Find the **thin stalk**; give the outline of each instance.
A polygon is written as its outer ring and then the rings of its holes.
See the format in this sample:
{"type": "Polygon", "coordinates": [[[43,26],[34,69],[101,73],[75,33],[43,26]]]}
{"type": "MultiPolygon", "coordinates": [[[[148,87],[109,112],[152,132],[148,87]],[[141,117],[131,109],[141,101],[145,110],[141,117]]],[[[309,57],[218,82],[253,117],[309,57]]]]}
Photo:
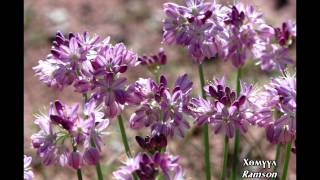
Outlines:
{"type": "Polygon", "coordinates": [[[227,164],[228,160],[228,138],[229,137],[225,136],[224,145],[224,157],[223,164],[222,173],[220,177],[220,180],[224,180],[226,175],[227,164]]]}
{"type": "MultiPolygon", "coordinates": [[[[209,128],[207,122],[203,127],[203,140],[205,148],[205,152],[204,156],[205,160],[205,164],[206,180],[210,180],[211,178],[211,173],[210,160],[209,137],[209,128]]],[[[205,100],[206,98],[206,94],[204,90],[204,86],[205,82],[204,77],[202,64],[201,63],[198,67],[200,81],[202,96],[205,100]]]]}
{"type": "MultiPolygon", "coordinates": [[[[99,159],[96,164],[96,171],[98,178],[98,180],[103,180],[103,176],[101,168],[99,161],[99,159]]],[[[87,93],[83,93],[84,105],[85,107],[85,103],[88,101],[88,97],[87,93]]],[[[91,138],[90,142],[91,146],[95,148],[96,148],[96,146],[93,140],[91,138]]]]}
{"type": "Polygon", "coordinates": [[[287,144],[286,148],[286,152],[284,161],[282,173],[281,180],[286,180],[288,169],[289,162],[290,158],[291,152],[292,141],[291,141],[287,144]]]}
{"type": "Polygon", "coordinates": [[[118,120],[119,126],[121,133],[122,139],[126,153],[129,158],[133,157],[132,156],[128,143],[128,141],[124,126],[122,117],[120,116],[122,115],[118,115],[118,120]]]}
{"type": "MultiPolygon", "coordinates": [[[[120,116],[122,115],[118,115],[118,120],[119,126],[121,133],[122,139],[125,149],[127,156],[127,157],[132,158],[132,156],[128,142],[127,136],[125,130],[122,117],[120,116]]],[[[133,175],[134,180],[138,180],[138,178],[135,172],[133,175]]]]}
{"type": "MultiPolygon", "coordinates": [[[[82,180],[83,179],[82,176],[81,168],[77,169],[77,174],[78,180],[82,180]]],[[[73,151],[76,152],[77,150],[77,146],[75,145],[73,145],[73,151]]]]}
{"type": "MultiPolygon", "coordinates": [[[[236,179],[237,173],[237,169],[238,157],[240,142],[240,136],[239,131],[237,128],[236,130],[234,142],[234,150],[233,154],[232,169],[231,179],[234,180],[236,179]]],[[[237,87],[236,86],[237,96],[241,95],[240,94],[241,88],[240,82],[241,76],[241,69],[239,66],[237,73],[237,77],[236,81],[237,87]]]]}
{"type": "Polygon", "coordinates": [[[77,174],[78,180],[82,180],[82,174],[81,169],[77,169],[77,174]]]}
{"type": "Polygon", "coordinates": [[[276,147],[275,162],[276,160],[277,166],[274,166],[273,172],[277,172],[277,168],[279,164],[279,159],[280,155],[281,145],[279,144],[277,144],[276,147]]]}
{"type": "MultiPolygon", "coordinates": [[[[98,180],[103,180],[103,176],[101,168],[99,161],[99,159],[96,164],[96,171],[98,178],[98,180]]],[[[91,146],[95,148],[96,146],[93,140],[91,138],[91,146]]]]}

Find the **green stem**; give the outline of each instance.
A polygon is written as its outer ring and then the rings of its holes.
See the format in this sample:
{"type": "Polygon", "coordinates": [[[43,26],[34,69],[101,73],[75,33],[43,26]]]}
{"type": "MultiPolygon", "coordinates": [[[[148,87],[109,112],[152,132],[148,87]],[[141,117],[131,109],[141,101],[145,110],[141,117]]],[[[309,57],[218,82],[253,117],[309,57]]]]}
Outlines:
{"type": "MultiPolygon", "coordinates": [[[[118,120],[119,126],[121,133],[122,139],[125,149],[127,156],[127,157],[132,158],[132,156],[128,142],[127,136],[125,130],[122,117],[120,116],[122,115],[118,115],[118,120]]],[[[133,175],[134,180],[138,180],[138,178],[135,172],[133,175]]]]}
{"type": "Polygon", "coordinates": [[[277,164],[277,166],[274,166],[274,168],[273,172],[277,172],[277,168],[279,164],[279,160],[281,147],[281,144],[277,144],[276,147],[276,151],[275,160],[277,164]]]}
{"type": "Polygon", "coordinates": [[[82,176],[81,169],[77,169],[77,174],[78,180],[82,180],[82,176]]]}
{"type": "Polygon", "coordinates": [[[201,89],[202,96],[205,100],[206,98],[206,94],[204,88],[205,83],[203,69],[202,64],[200,64],[198,68],[200,81],[201,89]]]}
{"type": "Polygon", "coordinates": [[[122,117],[120,116],[122,115],[118,115],[118,120],[119,126],[121,133],[122,139],[126,153],[129,158],[133,157],[132,156],[128,143],[128,141],[124,126],[122,117]]]}
{"type": "MultiPolygon", "coordinates": [[[[96,171],[98,178],[98,180],[103,180],[103,176],[101,168],[99,161],[99,159],[96,164],[96,171]]],[[[88,101],[88,97],[87,93],[83,93],[84,105],[85,107],[85,103],[88,101]]],[[[95,148],[96,148],[96,146],[93,140],[91,138],[90,142],[91,146],[95,148]]]]}
{"type": "Polygon", "coordinates": [[[286,152],[284,161],[282,173],[281,180],[286,180],[288,169],[289,162],[290,158],[291,152],[292,141],[291,141],[287,144],[286,148],[286,152]]]}
{"type": "MultiPolygon", "coordinates": [[[[232,169],[231,179],[234,180],[236,179],[237,175],[237,170],[238,156],[240,145],[240,136],[239,131],[237,128],[236,130],[234,142],[234,150],[233,154],[232,169]]],[[[239,66],[237,73],[237,77],[236,81],[237,87],[236,86],[237,96],[241,95],[240,94],[241,88],[240,80],[241,78],[241,69],[239,66]]]]}
{"type": "MultiPolygon", "coordinates": [[[[82,176],[81,168],[77,169],[77,174],[78,180],[82,180],[83,179],[82,176]]],[[[75,145],[73,145],[73,151],[76,152],[77,150],[77,146],[75,145]]]]}
{"type": "MultiPolygon", "coordinates": [[[[98,178],[98,180],[103,180],[103,176],[101,168],[99,161],[99,159],[96,164],[96,171],[98,178]]],[[[95,148],[96,146],[93,140],[91,138],[91,146],[95,148]]]]}
{"type": "MultiPolygon", "coordinates": [[[[207,122],[203,127],[203,139],[205,148],[205,152],[204,156],[205,160],[205,164],[206,180],[210,180],[211,178],[210,158],[209,145],[209,128],[207,122]]],[[[200,64],[198,68],[201,88],[202,96],[205,100],[206,98],[206,94],[204,90],[204,87],[205,83],[203,69],[202,64],[200,64]]]]}
{"type": "Polygon", "coordinates": [[[225,136],[224,145],[224,157],[223,164],[222,173],[220,179],[220,180],[224,180],[225,178],[227,166],[228,158],[228,138],[229,137],[225,136]]]}

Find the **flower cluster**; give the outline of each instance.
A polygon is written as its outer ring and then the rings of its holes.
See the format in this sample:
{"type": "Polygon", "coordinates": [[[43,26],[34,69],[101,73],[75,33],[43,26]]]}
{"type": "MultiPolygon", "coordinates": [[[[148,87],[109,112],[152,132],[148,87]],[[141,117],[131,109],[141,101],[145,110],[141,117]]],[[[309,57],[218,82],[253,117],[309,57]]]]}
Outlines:
{"type": "Polygon", "coordinates": [[[208,123],[213,126],[214,132],[218,134],[221,130],[226,133],[227,137],[232,138],[234,134],[236,128],[241,130],[242,132],[246,132],[248,123],[247,119],[250,118],[247,112],[250,108],[250,104],[247,99],[251,94],[252,89],[252,85],[248,85],[242,81],[241,86],[241,91],[239,95],[233,90],[225,84],[225,79],[224,77],[221,79],[216,79],[212,82],[205,86],[205,90],[207,94],[213,98],[213,100],[206,100],[200,97],[191,99],[189,106],[190,111],[191,111],[197,125],[202,125],[208,123]]]}
{"type": "Polygon", "coordinates": [[[230,6],[226,6],[219,4],[214,1],[210,2],[205,2],[202,0],[186,0],[186,6],[181,6],[174,3],[165,3],[163,8],[166,16],[164,21],[163,32],[163,41],[167,44],[175,43],[186,47],[189,53],[197,63],[201,64],[205,57],[211,58],[217,55],[225,60],[231,60],[234,67],[239,67],[243,65],[247,59],[258,59],[257,64],[261,64],[261,68],[264,70],[278,69],[283,70],[285,65],[293,62],[288,53],[288,48],[284,45],[290,45],[295,34],[295,24],[291,21],[283,23],[282,28],[274,28],[266,23],[263,18],[263,14],[254,9],[253,5],[246,5],[240,2],[230,6]]]}
{"type": "Polygon", "coordinates": [[[147,136],[144,138],[140,136],[136,136],[136,140],[139,145],[142,149],[147,151],[151,153],[153,153],[157,151],[159,151],[163,148],[166,148],[167,144],[167,139],[165,135],[157,133],[158,134],[154,134],[150,137],[151,136],[147,136]]]}
{"type": "Polygon", "coordinates": [[[173,89],[171,92],[167,86],[167,79],[163,76],[160,77],[160,83],[158,84],[151,79],[143,79],[141,78],[130,86],[129,85],[128,92],[130,92],[129,102],[140,106],[131,116],[130,119],[130,127],[134,129],[139,129],[143,127],[147,127],[151,126],[152,134],[162,134],[166,136],[172,136],[176,134],[182,137],[184,136],[184,130],[190,127],[189,124],[183,116],[183,113],[188,113],[187,105],[190,98],[189,94],[192,88],[193,83],[189,80],[186,74],[178,77],[176,81],[173,89]]]}
{"type": "Polygon", "coordinates": [[[176,43],[187,47],[189,53],[196,62],[201,64],[205,57],[211,58],[217,54],[219,41],[217,41],[218,37],[223,36],[219,33],[223,30],[221,21],[219,21],[220,15],[221,14],[220,5],[213,3],[205,3],[201,0],[186,0],[186,6],[181,6],[174,3],[164,3],[164,10],[166,17],[164,21],[163,32],[164,30],[163,39],[164,43],[169,44],[176,43]]]}
{"type": "Polygon", "coordinates": [[[99,36],[95,35],[91,38],[87,32],[80,34],[70,33],[67,39],[62,33],[58,32],[56,35],[51,51],[45,60],[40,60],[38,65],[33,68],[37,76],[39,76],[40,80],[49,86],[57,88],[61,90],[66,86],[73,85],[76,92],[85,93],[93,92],[89,98],[94,100],[100,103],[104,102],[106,115],[110,118],[115,117],[122,109],[125,100],[126,94],[124,85],[126,81],[126,78],[120,77],[120,74],[125,72],[130,67],[137,66],[140,62],[137,54],[129,50],[121,43],[113,45],[109,43],[110,39],[109,37],[105,38],[103,41],[99,42],[99,36]]]}
{"type": "Polygon", "coordinates": [[[31,170],[30,165],[32,161],[32,157],[31,156],[29,157],[25,155],[24,156],[24,180],[32,180],[34,176],[33,172],[31,170]]]}
{"type": "Polygon", "coordinates": [[[37,150],[37,154],[42,158],[42,162],[44,165],[59,164],[64,167],[67,164],[75,169],[79,169],[84,164],[95,165],[98,160],[99,160],[100,156],[102,140],[102,136],[106,134],[105,129],[109,124],[109,119],[103,119],[104,114],[100,112],[101,107],[96,107],[94,102],[89,102],[85,105],[84,114],[85,117],[81,117],[79,113],[79,104],[69,106],[58,101],[55,102],[50,104],[48,115],[43,113],[38,114],[36,115],[35,124],[37,124],[41,130],[37,133],[31,136],[32,146],[37,150]],[[81,145],[83,148],[83,152],[80,152],[81,145]]]}
{"type": "Polygon", "coordinates": [[[157,152],[152,155],[149,155],[145,153],[138,153],[135,157],[130,159],[126,162],[124,166],[120,167],[117,171],[113,172],[114,177],[118,180],[133,180],[133,172],[142,180],[155,180],[157,175],[161,172],[164,176],[166,180],[170,180],[170,173],[172,172],[173,180],[183,180],[183,172],[181,167],[178,163],[179,157],[177,156],[173,156],[166,152],[162,153],[157,152]]]}
{"type": "Polygon", "coordinates": [[[143,65],[152,66],[162,65],[166,64],[167,60],[167,57],[165,53],[163,48],[160,48],[158,53],[153,55],[143,55],[138,57],[138,61],[142,62],[139,64],[143,65]]]}
{"type": "Polygon", "coordinates": [[[275,144],[280,143],[284,144],[294,139],[296,134],[296,80],[295,76],[289,76],[283,77],[273,78],[269,84],[264,87],[263,91],[259,92],[254,99],[256,105],[254,118],[252,123],[266,128],[267,138],[270,142],[275,144]]]}

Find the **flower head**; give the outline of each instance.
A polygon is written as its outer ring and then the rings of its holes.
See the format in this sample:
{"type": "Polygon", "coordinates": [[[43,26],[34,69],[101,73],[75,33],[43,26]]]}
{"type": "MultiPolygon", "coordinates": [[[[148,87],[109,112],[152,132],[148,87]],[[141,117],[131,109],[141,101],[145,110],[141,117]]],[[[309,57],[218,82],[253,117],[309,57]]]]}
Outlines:
{"type": "Polygon", "coordinates": [[[92,98],[96,100],[99,105],[102,101],[103,102],[105,107],[105,110],[107,117],[112,118],[119,114],[123,108],[121,107],[126,101],[127,92],[124,90],[124,86],[126,81],[126,78],[120,77],[119,78],[115,77],[113,73],[106,73],[108,74],[104,75],[103,79],[98,79],[95,81],[95,85],[96,91],[93,93],[92,98]]]}
{"type": "Polygon", "coordinates": [[[136,155],[133,159],[129,159],[125,164],[125,166],[120,167],[118,171],[113,172],[113,176],[118,180],[132,180],[133,178],[131,174],[136,173],[139,178],[145,180],[155,180],[156,176],[161,170],[166,179],[170,179],[170,172],[174,172],[173,179],[176,180],[180,180],[177,178],[183,179],[181,170],[181,166],[177,163],[179,158],[178,156],[173,156],[168,153],[167,152],[163,153],[156,152],[155,154],[151,156],[145,153],[140,153],[136,155]]]}
{"type": "Polygon", "coordinates": [[[37,150],[37,154],[41,157],[43,165],[59,164],[62,166],[68,165],[76,169],[80,168],[80,166],[86,163],[90,165],[100,157],[96,152],[101,153],[102,136],[106,134],[105,129],[109,124],[109,119],[103,119],[104,113],[96,111],[102,108],[96,107],[95,103],[89,102],[85,104],[84,117],[78,112],[79,106],[77,105],[69,106],[59,101],[55,101],[54,103],[51,103],[48,114],[41,113],[36,115],[35,123],[40,127],[40,131],[32,135],[31,138],[33,147],[37,150]],[[93,142],[96,147],[96,151],[91,148],[93,142]],[[77,151],[70,151],[70,149],[74,149],[74,147],[77,147],[77,151]],[[72,142],[67,144],[66,141],[72,142]],[[82,161],[84,155],[84,161],[82,161]],[[85,153],[82,152],[83,149],[85,153]]]}
{"type": "Polygon", "coordinates": [[[189,77],[185,74],[178,77],[171,92],[167,86],[167,79],[163,76],[160,77],[160,83],[158,86],[152,79],[140,79],[130,87],[131,96],[140,97],[140,103],[136,103],[141,106],[131,116],[129,121],[131,127],[136,129],[151,126],[152,134],[161,134],[173,136],[174,134],[178,134],[180,136],[184,136],[184,130],[190,127],[189,124],[183,116],[184,113],[189,114],[187,106],[190,98],[189,95],[191,91],[192,86],[192,82],[187,78],[189,77]]]}
{"type": "Polygon", "coordinates": [[[272,143],[286,143],[295,138],[296,132],[296,80],[295,76],[289,76],[285,77],[280,77],[272,79],[270,83],[266,85],[262,91],[258,93],[254,99],[256,99],[256,112],[254,116],[253,124],[257,124],[262,127],[266,127],[267,139],[272,143]]]}
{"type": "Polygon", "coordinates": [[[219,35],[222,30],[221,24],[218,20],[220,13],[220,6],[214,2],[211,3],[200,0],[186,0],[186,6],[182,6],[172,3],[164,3],[164,11],[166,16],[163,28],[164,32],[163,37],[163,41],[168,44],[175,42],[180,45],[186,46],[190,55],[197,63],[201,64],[205,57],[210,58],[216,55],[218,51],[217,43],[215,40],[219,35]]]}
{"type": "Polygon", "coordinates": [[[198,125],[202,125],[208,122],[213,128],[215,133],[218,133],[222,131],[230,138],[234,137],[234,132],[236,128],[240,129],[242,132],[246,132],[248,123],[247,121],[248,115],[247,116],[248,106],[248,100],[247,100],[250,95],[252,89],[252,85],[242,84],[243,91],[237,96],[235,91],[229,87],[225,85],[225,81],[224,77],[221,79],[216,79],[212,82],[211,82],[204,88],[208,95],[214,98],[214,101],[204,99],[200,97],[191,99],[189,106],[191,113],[195,119],[195,123],[198,125]]]}

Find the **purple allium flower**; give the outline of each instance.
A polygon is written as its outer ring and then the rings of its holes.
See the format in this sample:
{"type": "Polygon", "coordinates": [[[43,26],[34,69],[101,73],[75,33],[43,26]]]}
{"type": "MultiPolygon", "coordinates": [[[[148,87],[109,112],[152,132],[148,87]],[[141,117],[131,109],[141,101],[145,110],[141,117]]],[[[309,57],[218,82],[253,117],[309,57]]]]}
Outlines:
{"type": "MultiPolygon", "coordinates": [[[[97,34],[94,34],[91,38],[89,32],[84,32],[83,34],[77,33],[75,37],[78,41],[79,45],[84,51],[88,51],[96,47],[97,45],[98,47],[97,43],[100,38],[97,34]]],[[[109,37],[106,38],[109,39],[109,37]]]]}
{"type": "Polygon", "coordinates": [[[247,59],[258,58],[260,52],[263,47],[263,42],[267,39],[269,39],[272,34],[271,28],[266,24],[262,18],[262,13],[257,12],[252,5],[247,6],[241,3],[237,3],[228,10],[226,18],[224,17],[225,26],[225,30],[227,34],[227,39],[224,43],[224,52],[220,53],[221,57],[226,60],[231,59],[232,63],[235,67],[239,67],[243,65],[247,59]]]}
{"type": "Polygon", "coordinates": [[[281,46],[289,45],[293,42],[291,42],[292,38],[296,36],[296,26],[294,22],[292,21],[286,21],[288,22],[283,22],[281,28],[274,28],[275,36],[276,39],[281,46]]]}
{"type": "MultiPolygon", "coordinates": [[[[101,146],[103,143],[102,137],[108,134],[105,130],[109,125],[109,119],[104,119],[100,121],[98,121],[93,118],[95,117],[91,117],[94,119],[93,122],[95,122],[95,124],[94,128],[92,128],[90,135],[85,143],[87,144],[84,146],[88,147],[91,140],[92,138],[92,140],[96,146],[100,153],[101,151],[101,146]]],[[[94,116],[93,114],[92,116],[94,116]]]]}
{"type": "Polygon", "coordinates": [[[253,123],[266,128],[267,138],[270,142],[275,144],[279,143],[283,144],[287,143],[295,138],[296,132],[296,80],[295,76],[289,76],[285,77],[280,77],[272,79],[270,83],[264,87],[264,90],[257,94],[256,98],[257,104],[256,111],[253,123]],[[277,113],[275,118],[274,113],[277,113]]]}
{"type": "Polygon", "coordinates": [[[115,77],[113,73],[106,73],[103,78],[104,79],[98,79],[95,81],[96,91],[93,93],[92,98],[98,101],[98,105],[99,104],[103,102],[105,106],[105,112],[108,118],[113,118],[118,115],[121,111],[122,110],[122,106],[126,101],[127,92],[124,90],[124,86],[126,81],[126,78],[120,77],[119,78],[115,77]]]}
{"type": "Polygon", "coordinates": [[[34,175],[30,167],[30,165],[32,161],[32,157],[30,155],[29,157],[25,155],[24,156],[24,180],[32,180],[34,176],[34,175]]]}
{"type": "Polygon", "coordinates": [[[108,44],[100,46],[98,51],[97,52],[98,55],[91,61],[94,70],[93,74],[96,75],[103,75],[110,72],[115,74],[118,73],[124,73],[130,65],[130,67],[132,67],[136,66],[140,63],[138,60],[138,55],[134,52],[130,50],[127,49],[123,43],[119,43],[115,45],[114,46],[108,43],[108,44]]]}
{"type": "Polygon", "coordinates": [[[189,106],[191,113],[195,119],[195,123],[198,125],[202,125],[208,122],[213,128],[215,133],[219,133],[221,131],[225,132],[228,137],[232,138],[234,134],[236,128],[240,129],[242,132],[246,132],[248,123],[247,120],[248,116],[247,112],[249,108],[248,101],[248,96],[251,96],[252,86],[242,83],[242,91],[238,97],[233,89],[225,85],[225,79],[224,77],[221,79],[216,79],[212,82],[211,82],[204,88],[208,95],[214,98],[214,101],[206,100],[200,97],[191,99],[189,106]]]}
{"type": "Polygon", "coordinates": [[[159,122],[154,125],[153,128],[155,132],[159,132],[163,134],[168,134],[172,136],[176,133],[183,138],[184,134],[184,130],[190,128],[189,124],[184,118],[182,113],[183,111],[183,106],[182,91],[179,86],[176,86],[173,91],[172,94],[167,90],[164,91],[162,100],[160,104],[163,115],[163,117],[162,122],[159,122]]]}
{"type": "Polygon", "coordinates": [[[131,116],[129,121],[131,127],[136,129],[151,126],[152,133],[158,134],[156,133],[173,136],[175,133],[182,137],[185,129],[189,128],[189,124],[183,116],[183,113],[188,113],[187,105],[190,98],[189,96],[192,87],[192,83],[189,79],[186,74],[178,77],[174,85],[174,88],[172,92],[170,92],[167,86],[167,79],[163,76],[160,77],[160,83],[158,86],[152,79],[140,79],[129,87],[130,94],[132,94],[128,96],[137,97],[141,101],[135,104],[140,105],[139,109],[134,112],[131,116]]]}
{"type": "MultiPolygon", "coordinates": [[[[82,154],[81,149],[89,150],[91,146],[92,141],[95,145],[98,152],[101,152],[102,136],[106,134],[105,129],[109,124],[109,119],[103,119],[104,114],[98,110],[101,110],[101,106],[96,106],[96,102],[89,101],[85,104],[84,111],[84,117],[81,117],[78,111],[78,105],[69,106],[58,101],[50,104],[48,115],[41,113],[36,116],[35,124],[39,126],[41,130],[37,133],[31,136],[32,144],[35,149],[37,149],[37,154],[41,157],[43,165],[49,165],[57,163],[64,167],[67,163],[74,168],[78,166],[78,155],[68,150],[74,148],[73,146],[77,146],[78,151],[82,154]],[[73,142],[71,144],[64,143],[65,141],[73,142]],[[72,147],[67,147],[71,145],[72,147]]],[[[85,153],[88,164],[92,163],[88,159],[88,154],[85,153]]]]}
{"type": "Polygon", "coordinates": [[[70,153],[68,159],[68,165],[73,168],[76,169],[80,169],[80,168],[82,164],[82,156],[79,151],[74,151],[70,153]]]}
{"type": "Polygon", "coordinates": [[[287,64],[292,64],[295,62],[289,56],[288,52],[288,48],[284,47],[280,47],[275,45],[267,45],[265,50],[261,53],[263,53],[261,57],[260,56],[260,61],[257,62],[257,64],[260,64],[262,70],[266,70],[268,71],[272,70],[277,69],[281,71],[284,70],[287,64]]]}
{"type": "Polygon", "coordinates": [[[125,166],[120,167],[117,171],[113,172],[114,177],[118,180],[132,180],[133,178],[131,174],[136,173],[140,179],[147,180],[155,180],[156,176],[161,170],[164,175],[166,180],[170,180],[170,172],[173,172],[173,179],[176,180],[180,180],[184,179],[182,175],[182,170],[181,166],[177,163],[179,159],[179,157],[177,156],[173,156],[168,153],[167,152],[163,153],[156,152],[154,155],[150,156],[144,153],[140,153],[136,155],[133,159],[129,159],[126,163],[125,161],[125,166]]]}
{"type": "Polygon", "coordinates": [[[195,118],[195,121],[198,126],[202,126],[203,124],[211,122],[214,114],[216,113],[215,105],[209,101],[206,100],[200,97],[196,98],[192,98],[190,101],[190,103],[189,108],[195,118]]]}
{"type": "Polygon", "coordinates": [[[139,78],[136,82],[130,85],[129,86],[127,92],[128,93],[126,101],[130,104],[137,104],[144,103],[150,101],[156,97],[159,92],[159,88],[156,82],[153,80],[149,78],[147,79],[139,78]]]}
{"type": "Polygon", "coordinates": [[[65,129],[69,131],[71,131],[75,122],[78,120],[79,116],[78,117],[78,112],[79,104],[76,104],[72,106],[70,106],[63,104],[59,101],[55,101],[50,116],[50,118],[52,122],[62,126],[65,129]]]}
{"type": "Polygon", "coordinates": [[[99,151],[96,149],[98,148],[90,147],[86,149],[83,155],[83,158],[86,163],[92,165],[96,165],[96,164],[100,158],[99,151]]]}
{"type": "Polygon", "coordinates": [[[152,124],[158,121],[159,121],[160,117],[159,116],[159,112],[157,111],[149,105],[147,104],[143,104],[141,107],[132,114],[129,120],[130,124],[130,127],[134,129],[139,129],[143,127],[148,127],[152,124]]]}
{"type": "MultiPolygon", "coordinates": [[[[89,71],[93,69],[89,61],[91,52],[89,47],[86,45],[84,45],[84,39],[78,35],[78,39],[73,33],[70,34],[68,39],[63,36],[62,33],[58,32],[52,46],[51,53],[47,56],[46,60],[40,60],[38,65],[33,68],[36,74],[36,75],[40,76],[40,80],[49,86],[55,87],[62,90],[66,86],[71,85],[75,80],[79,79],[85,79],[86,76],[89,76],[89,71]]],[[[96,43],[96,39],[95,41],[90,43],[96,43]]]]}
{"type": "Polygon", "coordinates": [[[160,48],[158,53],[154,55],[143,55],[139,57],[138,56],[138,61],[142,62],[139,64],[143,65],[152,66],[150,67],[155,66],[162,65],[166,64],[167,60],[167,57],[165,53],[163,48],[160,48]]]}
{"type": "Polygon", "coordinates": [[[159,134],[154,134],[150,137],[151,136],[146,136],[145,138],[139,137],[141,136],[136,136],[136,140],[139,145],[141,148],[150,152],[153,152],[158,151],[162,148],[167,146],[167,139],[165,135],[161,134],[157,133],[159,134]]]}
{"type": "Polygon", "coordinates": [[[164,11],[166,16],[163,28],[164,32],[163,37],[163,41],[167,44],[171,44],[175,42],[180,45],[187,46],[189,53],[192,57],[197,63],[201,64],[205,57],[211,58],[217,54],[219,48],[215,39],[220,36],[221,31],[223,30],[221,26],[221,22],[218,21],[219,18],[221,6],[212,2],[203,2],[203,0],[186,0],[186,6],[182,6],[172,3],[164,3],[164,11]]]}
{"type": "MultiPolygon", "coordinates": [[[[113,73],[115,75],[119,73],[124,73],[129,67],[138,65],[139,63],[137,53],[127,49],[123,43],[119,43],[115,45],[109,44],[110,36],[98,43],[99,36],[95,34],[91,38],[88,32],[84,32],[83,34],[79,34],[70,33],[68,38],[64,37],[62,33],[58,32],[52,47],[51,52],[45,60],[40,60],[38,66],[32,67],[39,79],[50,87],[54,87],[61,90],[66,86],[73,85],[76,92],[86,93],[96,87],[95,80],[99,79],[109,73],[113,73]]],[[[112,108],[108,107],[107,109],[113,113],[115,112],[115,104],[112,108]]]]}

